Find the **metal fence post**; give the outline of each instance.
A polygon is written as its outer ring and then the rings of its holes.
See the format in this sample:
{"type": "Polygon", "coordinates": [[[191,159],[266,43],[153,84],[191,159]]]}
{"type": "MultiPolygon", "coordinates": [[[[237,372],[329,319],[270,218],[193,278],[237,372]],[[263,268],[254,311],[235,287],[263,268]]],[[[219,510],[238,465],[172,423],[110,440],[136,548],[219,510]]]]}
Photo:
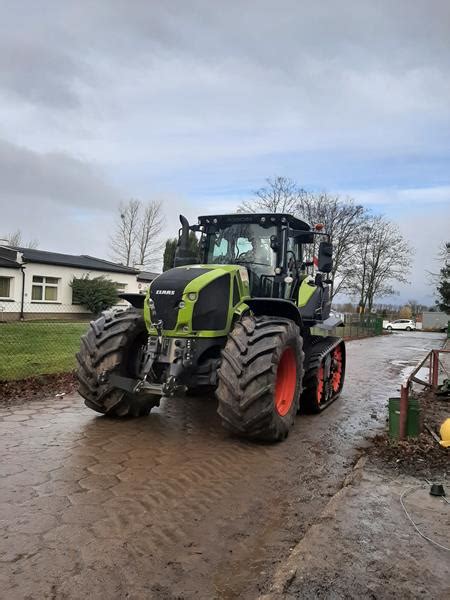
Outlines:
{"type": "Polygon", "coordinates": [[[407,427],[408,403],[409,397],[409,386],[407,383],[406,385],[402,384],[400,392],[400,404],[399,427],[399,439],[401,440],[405,439],[406,435],[407,427]]]}
{"type": "Polygon", "coordinates": [[[374,331],[375,335],[381,335],[383,331],[383,319],[377,317],[375,320],[374,331]]]}
{"type": "Polygon", "coordinates": [[[438,386],[439,366],[439,355],[437,350],[433,350],[432,353],[432,390],[436,390],[438,386]]]}

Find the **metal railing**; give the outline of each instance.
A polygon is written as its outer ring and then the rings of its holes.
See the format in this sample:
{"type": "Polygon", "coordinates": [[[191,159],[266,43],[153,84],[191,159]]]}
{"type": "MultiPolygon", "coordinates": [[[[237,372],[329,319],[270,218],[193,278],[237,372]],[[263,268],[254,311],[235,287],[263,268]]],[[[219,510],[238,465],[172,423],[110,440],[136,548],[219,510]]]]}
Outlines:
{"type": "Polygon", "coordinates": [[[399,440],[405,439],[406,435],[409,400],[412,384],[416,383],[432,390],[436,391],[439,385],[439,378],[440,372],[444,373],[449,378],[449,370],[440,359],[441,354],[450,354],[450,349],[431,349],[421,362],[415,367],[406,380],[401,386],[400,393],[399,440]],[[418,376],[420,370],[426,368],[428,371],[426,380],[418,376]]]}

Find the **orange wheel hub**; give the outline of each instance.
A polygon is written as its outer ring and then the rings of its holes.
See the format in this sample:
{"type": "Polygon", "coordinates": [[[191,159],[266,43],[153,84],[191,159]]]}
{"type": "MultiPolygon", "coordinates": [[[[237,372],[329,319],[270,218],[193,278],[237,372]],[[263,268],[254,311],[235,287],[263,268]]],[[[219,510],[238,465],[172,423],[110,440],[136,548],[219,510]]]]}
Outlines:
{"type": "Polygon", "coordinates": [[[282,354],[278,365],[275,389],[275,406],[276,410],[280,416],[285,416],[289,411],[294,400],[297,378],[297,368],[295,354],[294,350],[291,348],[286,348],[282,354]]]}
{"type": "Polygon", "coordinates": [[[322,400],[324,388],[324,367],[322,363],[321,363],[318,371],[317,380],[317,400],[318,404],[320,404],[322,400]]]}

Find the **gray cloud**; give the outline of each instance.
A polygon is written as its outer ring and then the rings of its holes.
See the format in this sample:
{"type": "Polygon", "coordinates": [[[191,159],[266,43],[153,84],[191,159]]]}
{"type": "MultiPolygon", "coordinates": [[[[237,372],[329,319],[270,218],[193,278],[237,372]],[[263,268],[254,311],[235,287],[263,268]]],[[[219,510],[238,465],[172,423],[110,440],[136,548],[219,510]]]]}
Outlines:
{"type": "MultiPolygon", "coordinates": [[[[113,229],[120,202],[129,198],[120,188],[106,181],[101,169],[64,153],[40,153],[0,140],[0,238],[17,229],[21,229],[26,239],[38,239],[42,249],[92,254],[105,257],[109,256],[109,236],[113,229]]],[[[193,220],[197,211],[182,198],[166,194],[159,194],[156,198],[162,201],[166,217],[167,235],[175,236],[179,226],[178,215],[181,211],[193,220]]],[[[150,200],[156,196],[146,195],[143,199],[150,200]]]]}
{"type": "Polygon", "coordinates": [[[106,228],[121,197],[139,196],[142,200],[160,193],[165,198],[171,234],[177,229],[174,215],[179,205],[191,215],[238,201],[272,173],[288,174],[306,185],[353,190],[369,203],[388,205],[420,201],[421,187],[426,197],[447,199],[450,126],[450,3],[445,0],[392,1],[350,0],[344,3],[273,0],[214,2],[207,0],[175,0],[169,3],[144,0],[104,0],[71,2],[3,0],[0,24],[0,197],[2,226],[12,230],[20,224],[32,232],[40,218],[46,223],[45,234],[37,236],[47,248],[106,254],[106,228]],[[388,194],[391,187],[399,189],[397,195],[388,194]]]}
{"type": "Polygon", "coordinates": [[[82,78],[84,69],[82,64],[69,55],[65,49],[57,48],[51,44],[51,40],[39,40],[5,34],[0,37],[0,89],[14,101],[20,101],[53,109],[57,108],[72,109],[79,106],[79,99],[76,89],[77,80],[82,78]]]}
{"type": "MultiPolygon", "coordinates": [[[[420,108],[425,90],[427,102],[449,93],[448,40],[450,36],[450,4],[444,0],[429,2],[376,2],[354,0],[341,5],[333,1],[320,3],[300,2],[294,0],[245,2],[235,0],[222,4],[207,1],[137,2],[99,0],[94,3],[28,2],[28,11],[23,11],[23,3],[11,3],[8,16],[0,30],[2,64],[0,84],[28,101],[71,109],[87,100],[90,90],[113,92],[135,85],[141,90],[143,79],[151,82],[151,92],[171,88],[178,101],[187,94],[186,110],[193,111],[189,96],[198,83],[203,84],[202,75],[217,93],[229,98],[238,93],[246,80],[255,93],[251,104],[264,105],[266,96],[272,103],[278,95],[282,106],[305,110],[308,117],[314,116],[313,107],[318,104],[319,112],[333,100],[339,111],[350,101],[350,109],[363,100],[369,103],[381,103],[381,113],[405,98],[398,95],[397,78],[412,91],[409,110],[420,108]],[[215,78],[226,82],[226,90],[214,85],[215,78]],[[188,75],[177,85],[180,70],[188,75]],[[390,94],[389,87],[394,89],[388,103],[382,97],[390,94]],[[367,98],[359,88],[364,80],[367,98]]],[[[225,108],[235,115],[243,106],[234,107],[232,101],[225,108]]],[[[242,101],[249,100],[245,86],[242,101]]],[[[206,93],[205,105],[212,100],[206,93]]]]}
{"type": "Polygon", "coordinates": [[[3,206],[10,204],[16,207],[16,202],[21,199],[27,202],[34,202],[38,203],[44,200],[60,205],[92,209],[99,208],[118,203],[122,197],[118,190],[106,182],[99,171],[92,166],[65,153],[41,153],[0,140],[0,200],[3,206]]]}

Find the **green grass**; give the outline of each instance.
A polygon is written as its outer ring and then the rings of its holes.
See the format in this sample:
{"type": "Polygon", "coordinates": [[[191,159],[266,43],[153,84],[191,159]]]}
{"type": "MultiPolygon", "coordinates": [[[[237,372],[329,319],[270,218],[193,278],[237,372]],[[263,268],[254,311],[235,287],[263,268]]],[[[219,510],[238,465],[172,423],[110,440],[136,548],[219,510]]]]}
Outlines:
{"type": "Polygon", "coordinates": [[[80,337],[87,329],[89,323],[81,322],[16,322],[12,323],[0,323],[0,380],[14,380],[36,375],[67,372],[73,370],[76,365],[75,353],[79,350],[80,337]]]}
{"type": "MultiPolygon", "coordinates": [[[[69,372],[76,367],[75,355],[79,348],[80,337],[88,328],[88,322],[48,322],[26,322],[0,323],[0,381],[20,379],[36,375],[69,372]]],[[[370,331],[353,326],[347,327],[335,330],[334,335],[349,336],[367,335],[370,331]]],[[[313,333],[325,334],[320,329],[313,333]]]]}

